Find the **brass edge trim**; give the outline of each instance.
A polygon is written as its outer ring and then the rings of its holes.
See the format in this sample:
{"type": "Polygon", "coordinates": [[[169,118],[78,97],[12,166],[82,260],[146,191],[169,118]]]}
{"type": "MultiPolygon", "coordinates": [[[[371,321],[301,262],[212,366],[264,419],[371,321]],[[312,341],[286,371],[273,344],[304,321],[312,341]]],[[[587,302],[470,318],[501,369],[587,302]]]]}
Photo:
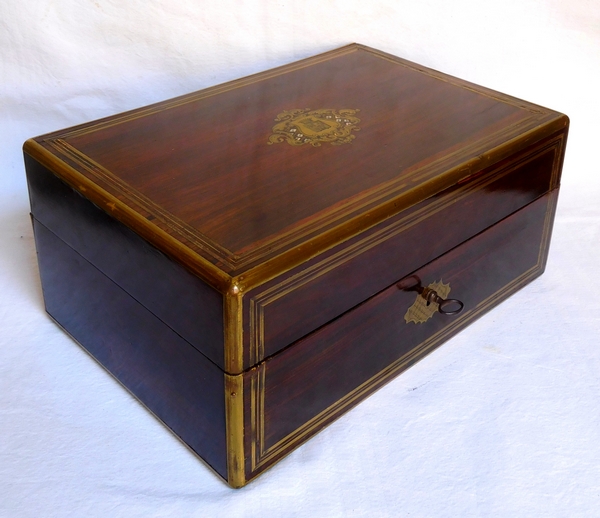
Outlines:
{"type": "Polygon", "coordinates": [[[239,488],[246,485],[244,453],[244,405],[243,382],[243,375],[232,376],[225,373],[224,375],[226,422],[227,467],[227,480],[229,485],[234,488],[239,488]]]}
{"type": "Polygon", "coordinates": [[[503,287],[482,301],[473,309],[465,313],[451,324],[442,329],[360,385],[297,429],[269,447],[265,448],[264,428],[265,364],[261,364],[263,370],[260,382],[252,385],[250,397],[257,414],[254,418],[257,426],[256,433],[252,434],[252,458],[251,472],[255,471],[275,457],[284,454],[284,450],[293,448],[315,429],[340,415],[349,405],[390,380],[409,363],[418,361],[434,348],[457,328],[467,324],[489,308],[507,298],[543,271],[543,262],[547,254],[558,190],[547,193],[549,197],[543,224],[537,263],[503,287]]]}
{"type": "Polygon", "coordinates": [[[544,233],[542,237],[542,244],[541,244],[538,256],[538,264],[540,264],[542,269],[545,269],[546,264],[549,252],[552,231],[558,200],[558,196],[559,188],[555,188],[550,194],[550,198],[548,202],[548,206],[546,214],[546,218],[544,224],[544,233]]]}
{"type": "MultiPolygon", "coordinates": [[[[525,131],[514,136],[508,140],[486,152],[482,155],[464,163],[463,166],[467,166],[475,173],[498,162],[524,150],[530,146],[555,134],[565,127],[562,115],[545,121],[543,121],[537,126],[527,125],[525,131]],[[477,165],[472,168],[471,163],[477,165]]],[[[418,175],[414,179],[419,180],[423,177],[418,175]]]]}
{"type": "Polygon", "coordinates": [[[565,116],[566,119],[565,124],[565,131],[561,135],[561,143],[562,145],[559,151],[557,159],[555,163],[555,169],[553,172],[553,181],[552,188],[558,188],[560,184],[560,180],[565,156],[569,130],[569,119],[565,116]]]}
{"type": "Polygon", "coordinates": [[[162,229],[146,219],[130,207],[97,185],[80,172],[60,159],[33,139],[28,139],[23,146],[23,151],[50,170],[74,189],[116,219],[135,231],[155,247],[174,258],[211,286],[222,293],[228,290],[232,281],[231,277],[203,257],[175,239],[162,229]]]}
{"type": "Polygon", "coordinates": [[[238,285],[234,283],[224,296],[224,353],[225,371],[231,374],[240,374],[243,370],[243,295],[238,285]]]}
{"type": "MultiPolygon", "coordinates": [[[[374,233],[299,273],[285,279],[250,299],[249,304],[250,313],[249,320],[249,342],[250,364],[255,364],[264,359],[264,336],[265,332],[264,315],[264,308],[272,302],[288,294],[370,249],[392,238],[479,190],[532,161],[562,144],[563,138],[562,134],[534,149],[531,153],[500,169],[493,170],[483,177],[465,185],[454,192],[444,197],[416,212],[395,222],[391,225],[374,233]]],[[[552,189],[553,182],[552,177],[548,188],[552,189]]],[[[558,161],[555,154],[554,168],[558,161]]]]}

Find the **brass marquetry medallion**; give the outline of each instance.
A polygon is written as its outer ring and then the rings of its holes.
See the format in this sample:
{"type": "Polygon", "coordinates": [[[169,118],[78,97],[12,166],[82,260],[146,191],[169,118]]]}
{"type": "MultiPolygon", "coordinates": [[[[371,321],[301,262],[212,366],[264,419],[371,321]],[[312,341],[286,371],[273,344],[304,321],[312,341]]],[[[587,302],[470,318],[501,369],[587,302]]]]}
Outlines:
{"type": "Polygon", "coordinates": [[[269,138],[268,144],[284,142],[297,146],[307,144],[314,146],[319,146],[323,143],[329,143],[336,145],[351,143],[355,136],[352,132],[361,129],[356,126],[361,120],[354,115],[360,110],[356,109],[319,109],[315,110],[305,109],[295,109],[281,112],[275,119],[277,123],[272,129],[272,133],[269,138]]]}
{"type": "MultiPolygon", "coordinates": [[[[414,303],[407,311],[404,318],[407,323],[412,322],[416,324],[425,322],[431,318],[439,309],[439,305],[437,303],[433,302],[428,303],[426,299],[419,292],[414,303]]],[[[449,284],[444,284],[442,280],[429,284],[428,288],[435,291],[442,299],[446,299],[450,293],[451,289],[449,284]]]]}

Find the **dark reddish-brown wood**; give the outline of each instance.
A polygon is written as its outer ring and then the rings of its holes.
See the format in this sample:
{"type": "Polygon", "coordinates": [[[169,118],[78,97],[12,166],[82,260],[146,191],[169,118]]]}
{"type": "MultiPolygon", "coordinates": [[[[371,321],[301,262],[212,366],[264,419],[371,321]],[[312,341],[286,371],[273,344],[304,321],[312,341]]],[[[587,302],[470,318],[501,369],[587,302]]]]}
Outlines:
{"type": "Polygon", "coordinates": [[[47,312],[102,365],[141,401],[150,410],[223,477],[227,477],[225,433],[224,378],[221,370],[138,303],[102,273],[34,218],[34,230],[45,303],[47,312]]]}
{"type": "MultiPolygon", "coordinates": [[[[301,63],[284,71],[248,79],[242,87],[235,83],[217,88],[218,97],[211,91],[194,94],[105,121],[47,135],[39,143],[74,164],[81,173],[145,216],[163,216],[154,223],[230,274],[238,275],[278,255],[293,255],[300,244],[308,254],[310,239],[348,222],[347,237],[352,233],[352,220],[365,216],[365,211],[409,192],[417,182],[423,184],[439,177],[439,173],[464,164],[464,173],[477,172],[490,163],[486,153],[535,128],[565,128],[559,114],[431,71],[423,67],[361,46],[348,46],[307,66],[301,63]],[[329,107],[359,109],[360,129],[352,145],[291,146],[286,143],[267,145],[276,117],[285,110],[329,107]]],[[[508,150],[508,155],[523,147],[522,143],[508,150]]],[[[533,140],[543,137],[542,131],[533,134],[533,140]]]]}
{"type": "Polygon", "coordinates": [[[67,142],[110,171],[119,171],[119,177],[145,196],[225,248],[239,254],[251,250],[265,240],[296,227],[302,222],[374,186],[396,178],[399,171],[429,161],[453,148],[491,135],[496,128],[530,118],[530,112],[442,81],[435,81],[416,71],[364,52],[353,52],[318,64],[222,93],[217,103],[210,97],[107,128],[103,131],[65,137],[67,142]],[[329,145],[314,149],[266,144],[277,114],[291,108],[313,108],[331,106],[360,109],[360,145],[348,146],[342,150],[329,145]],[[165,185],[165,170],[169,170],[169,184],[165,185]],[[374,151],[365,155],[364,148],[374,151]]]}
{"type": "Polygon", "coordinates": [[[26,141],[24,151],[46,307],[53,318],[234,487],[242,486],[342,412],[543,271],[570,121],[560,113],[472,84],[360,45],[352,45],[257,75],[26,141]],[[456,318],[439,316],[420,324],[407,324],[402,317],[417,295],[406,282],[417,279],[424,284],[440,279],[451,284],[452,295],[465,301],[465,311],[456,318]],[[277,124],[309,109],[321,114],[278,140],[277,124]],[[311,146],[309,135],[314,128],[315,145],[330,122],[350,139],[311,146]]]}
{"type": "Polygon", "coordinates": [[[221,368],[224,369],[223,350],[223,296],[149,244],[132,231],[97,207],[66,184],[39,163],[26,155],[26,162],[32,214],[51,231],[111,279],[124,290],[221,368]]]}
{"type": "Polygon", "coordinates": [[[525,284],[543,273],[547,256],[549,233],[553,218],[557,193],[556,189],[509,217],[386,289],[247,373],[245,383],[247,399],[245,419],[247,428],[252,428],[252,422],[262,423],[254,436],[247,435],[246,449],[254,454],[247,457],[246,469],[249,478],[269,466],[395,375],[408,367],[525,284]],[[451,296],[464,303],[464,311],[456,316],[437,314],[423,324],[405,321],[404,316],[418,295],[416,288],[440,280],[451,285],[451,296]],[[262,387],[263,400],[259,402],[260,394],[252,387],[252,383],[262,387]],[[252,415],[252,408],[262,411],[262,416],[252,415]]]}
{"type": "Polygon", "coordinates": [[[306,334],[331,320],[387,286],[391,283],[492,225],[555,187],[561,160],[562,134],[544,141],[520,155],[496,165],[480,175],[420,203],[362,234],[330,250],[247,293],[245,297],[250,301],[246,308],[244,336],[247,341],[245,365],[250,366],[275,353],[306,334]],[[257,357],[252,354],[259,339],[258,310],[250,311],[252,305],[259,306],[264,314],[264,351],[257,357]],[[362,253],[355,253],[358,247],[365,249],[362,253]]]}

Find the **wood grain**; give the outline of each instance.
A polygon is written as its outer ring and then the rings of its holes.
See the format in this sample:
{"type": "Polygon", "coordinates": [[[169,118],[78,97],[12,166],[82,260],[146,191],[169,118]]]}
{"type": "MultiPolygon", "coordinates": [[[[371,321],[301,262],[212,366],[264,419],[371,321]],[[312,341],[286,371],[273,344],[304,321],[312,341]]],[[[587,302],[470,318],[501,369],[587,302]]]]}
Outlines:
{"type": "MultiPolygon", "coordinates": [[[[55,155],[125,205],[134,209],[168,234],[232,276],[244,276],[242,284],[250,286],[311,256],[317,250],[341,241],[391,216],[415,201],[413,187],[421,183],[423,198],[435,194],[464,177],[480,170],[567,125],[564,115],[506,96],[358,45],[325,58],[320,57],[278,73],[268,72],[238,86],[223,87],[216,93],[198,94],[145,111],[37,139],[44,152],[55,155]],[[279,112],[300,108],[359,108],[360,130],[351,144],[314,146],[267,145],[268,139],[279,112]]],[[[141,219],[133,221],[135,226],[148,225],[141,219]]]]}
{"type": "Polygon", "coordinates": [[[224,368],[223,329],[223,296],[149,244],[128,228],[93,204],[28,155],[25,156],[32,214],[43,224],[134,298],[221,368],[224,368]]]}
{"type": "Polygon", "coordinates": [[[351,240],[320,255],[308,262],[245,294],[247,299],[244,330],[246,354],[245,365],[250,366],[276,353],[293,342],[328,322],[399,279],[458,245],[541,196],[557,185],[564,145],[564,134],[559,134],[514,157],[483,171],[480,175],[422,202],[351,240]]]}
{"type": "Polygon", "coordinates": [[[63,328],[157,417],[163,422],[222,477],[227,479],[224,378],[221,370],[139,304],[102,273],[58,238],[34,218],[34,230],[46,310],[63,328]]]}
{"type": "Polygon", "coordinates": [[[345,411],[541,273],[545,265],[569,123],[567,116],[357,44],[257,75],[26,141],[24,151],[45,304],[50,315],[145,405],[233,487],[244,485],[345,411]],[[296,145],[269,139],[284,110],[355,109],[351,142],[296,145]],[[417,297],[416,285],[425,286],[436,280],[451,284],[451,297],[463,300],[466,309],[455,318],[436,314],[424,324],[407,323],[402,316],[417,297]]]}
{"type": "Polygon", "coordinates": [[[395,284],[273,357],[246,374],[246,426],[254,432],[247,437],[248,460],[246,466],[248,478],[252,478],[394,376],[434,349],[444,341],[543,272],[548,251],[550,232],[557,194],[555,190],[438,259],[417,270],[398,284],[402,289],[395,284]],[[447,316],[437,313],[424,324],[407,323],[403,316],[417,298],[416,284],[426,285],[440,280],[451,285],[450,297],[464,302],[464,311],[458,316],[447,316]]]}

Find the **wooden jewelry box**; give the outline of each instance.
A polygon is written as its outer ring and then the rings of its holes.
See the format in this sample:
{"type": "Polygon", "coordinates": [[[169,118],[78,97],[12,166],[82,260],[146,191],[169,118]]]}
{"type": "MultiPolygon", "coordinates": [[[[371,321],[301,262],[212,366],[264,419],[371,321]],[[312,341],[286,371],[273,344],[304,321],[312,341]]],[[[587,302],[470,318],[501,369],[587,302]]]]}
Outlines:
{"type": "Polygon", "coordinates": [[[568,117],[366,47],[355,44],[279,68],[126,113],[28,140],[24,147],[34,229],[46,309],[52,318],[233,487],[241,487],[340,415],[544,271],[568,130],[568,117]]]}

